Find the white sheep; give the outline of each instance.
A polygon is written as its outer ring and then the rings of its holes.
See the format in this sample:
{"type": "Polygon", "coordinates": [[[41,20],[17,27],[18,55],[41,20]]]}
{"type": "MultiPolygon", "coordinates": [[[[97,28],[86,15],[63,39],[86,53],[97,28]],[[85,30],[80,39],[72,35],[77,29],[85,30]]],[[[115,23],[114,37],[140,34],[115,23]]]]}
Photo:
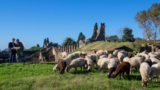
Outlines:
{"type": "Polygon", "coordinates": [[[104,61],[106,61],[106,63],[110,63],[108,62],[112,59],[104,58],[100,58],[102,59],[99,59],[97,63],[99,69],[100,65],[101,67],[101,62],[104,61]]]}
{"type": "Polygon", "coordinates": [[[95,53],[99,56],[104,55],[108,56],[108,51],[106,50],[99,50],[95,53]]]}
{"type": "Polygon", "coordinates": [[[150,58],[152,62],[152,66],[154,64],[160,63],[160,60],[156,58],[150,58]]]}
{"type": "Polygon", "coordinates": [[[127,62],[131,60],[130,59],[129,57],[125,57],[123,60],[123,62],[127,62]]]}
{"type": "Polygon", "coordinates": [[[117,55],[119,51],[117,50],[116,49],[113,53],[113,56],[116,57],[117,57],[117,55]]]}
{"type": "Polygon", "coordinates": [[[153,80],[153,76],[156,75],[157,80],[155,81],[158,82],[158,78],[160,74],[160,63],[158,63],[151,66],[151,73],[149,75],[151,82],[153,80]]]}
{"type": "Polygon", "coordinates": [[[96,54],[90,54],[92,55],[87,55],[86,58],[88,57],[89,58],[94,62],[92,63],[95,63],[97,67],[98,57],[98,55],[96,54]]]}
{"type": "Polygon", "coordinates": [[[85,58],[85,60],[87,64],[85,68],[87,68],[88,73],[90,70],[91,72],[91,70],[93,66],[94,65],[92,60],[90,59],[92,58],[87,58],[89,57],[85,58]]]}
{"type": "Polygon", "coordinates": [[[157,58],[157,55],[153,53],[150,52],[150,53],[147,54],[151,57],[149,58],[157,58]]]}
{"type": "MultiPolygon", "coordinates": [[[[102,71],[107,70],[108,65],[111,59],[104,58],[104,59],[105,60],[101,60],[102,61],[98,63],[100,63],[99,66],[98,71],[101,71],[102,68],[104,70],[102,71]]],[[[102,58],[102,59],[103,59],[103,58],[102,58]]],[[[99,61],[100,61],[100,60],[99,60],[99,61]]]]}
{"type": "Polygon", "coordinates": [[[118,65],[119,63],[119,59],[115,57],[112,57],[114,58],[110,58],[116,60],[118,65]]]}
{"type": "Polygon", "coordinates": [[[112,56],[114,55],[110,54],[108,55],[108,59],[110,59],[114,57],[112,56]]]}
{"type": "Polygon", "coordinates": [[[54,72],[58,71],[57,70],[57,63],[53,69],[54,72]]]}
{"type": "Polygon", "coordinates": [[[82,58],[79,58],[72,60],[68,67],[67,68],[67,72],[69,72],[72,67],[75,67],[75,71],[77,71],[77,67],[81,67],[81,71],[82,71],[82,67],[85,67],[86,61],[82,58]]]}
{"type": "Polygon", "coordinates": [[[144,53],[140,53],[136,55],[140,56],[144,56],[146,58],[144,59],[149,59],[150,58],[149,55],[148,55],[144,53]]]}
{"type": "Polygon", "coordinates": [[[67,58],[68,53],[67,55],[67,52],[63,52],[62,51],[61,56],[63,60],[66,56],[67,58]]]}
{"type": "Polygon", "coordinates": [[[99,59],[103,58],[107,58],[107,56],[105,55],[103,55],[99,57],[99,59]]]}
{"type": "Polygon", "coordinates": [[[143,87],[143,85],[144,83],[146,87],[147,86],[148,78],[149,75],[151,71],[151,68],[148,63],[144,62],[140,65],[140,72],[142,79],[142,83],[141,83],[143,87]]]}
{"type": "Polygon", "coordinates": [[[128,56],[128,52],[126,51],[118,51],[124,54],[122,55],[128,56]]]}
{"type": "Polygon", "coordinates": [[[126,57],[125,56],[123,53],[119,52],[118,53],[118,58],[120,63],[124,61],[122,60],[126,57]]]}

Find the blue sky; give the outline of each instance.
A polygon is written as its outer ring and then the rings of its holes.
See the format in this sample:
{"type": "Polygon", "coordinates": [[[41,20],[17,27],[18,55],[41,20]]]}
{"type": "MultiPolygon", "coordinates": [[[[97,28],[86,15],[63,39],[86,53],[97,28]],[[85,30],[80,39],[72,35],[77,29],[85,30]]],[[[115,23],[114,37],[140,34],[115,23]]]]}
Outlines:
{"type": "Polygon", "coordinates": [[[93,30],[93,28],[96,21],[100,26],[100,23],[105,23],[106,28],[105,29],[106,35],[109,35],[108,36],[117,34],[117,30],[126,26],[126,25],[133,30],[134,37],[142,37],[143,39],[143,32],[139,27],[138,23],[135,22],[134,18],[137,12],[141,10],[147,10],[152,4],[153,3],[159,3],[159,0],[0,0],[0,49],[2,50],[8,47],[8,43],[10,42],[13,37],[17,39],[18,37],[23,44],[24,44],[25,48],[29,48],[38,44],[43,45],[44,38],[48,38],[54,43],[58,42],[56,43],[62,44],[62,43],[66,37],[70,37],[77,41],[79,33],[82,32],[86,37],[86,39],[91,37],[93,30]]]}

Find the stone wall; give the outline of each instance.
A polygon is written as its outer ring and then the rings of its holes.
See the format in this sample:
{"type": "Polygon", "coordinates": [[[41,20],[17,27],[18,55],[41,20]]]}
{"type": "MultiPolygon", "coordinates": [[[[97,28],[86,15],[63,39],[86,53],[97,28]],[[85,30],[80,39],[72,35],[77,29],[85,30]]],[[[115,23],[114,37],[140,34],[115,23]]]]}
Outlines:
{"type": "Polygon", "coordinates": [[[79,48],[79,44],[77,45],[65,46],[59,46],[56,48],[55,49],[56,51],[61,52],[71,52],[79,48]]]}

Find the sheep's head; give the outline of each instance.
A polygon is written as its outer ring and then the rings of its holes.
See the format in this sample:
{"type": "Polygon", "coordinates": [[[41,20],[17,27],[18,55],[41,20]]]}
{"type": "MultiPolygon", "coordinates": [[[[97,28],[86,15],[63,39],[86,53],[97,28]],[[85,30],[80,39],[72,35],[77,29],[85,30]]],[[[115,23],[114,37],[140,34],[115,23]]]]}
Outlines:
{"type": "Polygon", "coordinates": [[[147,88],[147,85],[148,81],[144,81],[144,79],[141,84],[143,86],[144,84],[147,88]]]}
{"type": "Polygon", "coordinates": [[[113,74],[109,77],[113,78],[117,77],[113,74]]]}

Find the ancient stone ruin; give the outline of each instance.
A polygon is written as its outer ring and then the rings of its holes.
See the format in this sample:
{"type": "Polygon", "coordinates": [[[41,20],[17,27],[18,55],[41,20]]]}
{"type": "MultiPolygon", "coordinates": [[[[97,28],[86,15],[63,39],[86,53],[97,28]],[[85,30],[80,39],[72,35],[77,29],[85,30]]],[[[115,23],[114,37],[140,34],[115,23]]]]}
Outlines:
{"type": "Polygon", "coordinates": [[[80,40],[79,43],[79,47],[81,47],[89,43],[91,43],[97,41],[105,41],[105,23],[101,23],[101,24],[98,30],[94,31],[91,37],[92,38],[90,38],[86,40],[80,40]]]}

